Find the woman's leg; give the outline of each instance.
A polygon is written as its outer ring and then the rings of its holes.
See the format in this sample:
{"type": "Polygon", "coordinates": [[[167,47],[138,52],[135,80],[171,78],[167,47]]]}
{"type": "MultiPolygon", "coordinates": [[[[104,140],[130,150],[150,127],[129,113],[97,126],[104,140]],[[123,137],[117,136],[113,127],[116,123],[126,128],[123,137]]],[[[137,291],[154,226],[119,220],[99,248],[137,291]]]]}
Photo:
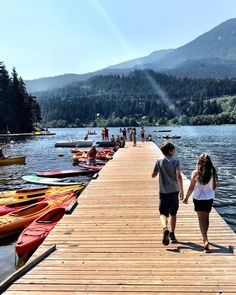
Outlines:
{"type": "Polygon", "coordinates": [[[209,213],[201,211],[197,211],[198,218],[199,222],[199,225],[203,240],[204,244],[206,242],[208,242],[208,238],[207,233],[209,225],[209,213]]]}

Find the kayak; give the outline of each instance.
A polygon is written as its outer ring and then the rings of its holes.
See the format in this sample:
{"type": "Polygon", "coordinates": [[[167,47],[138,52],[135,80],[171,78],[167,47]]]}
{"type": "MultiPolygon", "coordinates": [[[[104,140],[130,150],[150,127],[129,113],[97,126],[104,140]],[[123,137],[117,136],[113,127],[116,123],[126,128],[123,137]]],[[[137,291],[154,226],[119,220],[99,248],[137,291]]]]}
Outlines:
{"type": "Polygon", "coordinates": [[[56,147],[91,147],[94,142],[90,140],[80,140],[76,141],[61,141],[56,143],[55,146],[56,147]]]}
{"type": "Polygon", "coordinates": [[[98,166],[92,166],[85,163],[81,164],[83,163],[79,163],[78,166],[85,169],[89,169],[87,168],[94,170],[96,172],[98,172],[104,167],[100,165],[98,166]]]}
{"type": "Polygon", "coordinates": [[[73,189],[74,194],[77,195],[84,189],[84,186],[80,185],[74,185],[76,186],[72,186],[56,187],[58,186],[50,187],[43,187],[28,189],[22,189],[14,191],[6,191],[0,192],[0,205],[12,204],[15,203],[24,202],[27,200],[33,199],[33,198],[50,196],[63,193],[68,191],[72,191],[73,189]]]}
{"type": "Polygon", "coordinates": [[[69,177],[81,175],[91,174],[95,173],[93,172],[95,171],[88,169],[84,170],[68,170],[45,172],[39,172],[38,171],[37,176],[43,177],[47,177],[51,178],[56,177],[69,177]]]}
{"type": "MultiPolygon", "coordinates": [[[[101,155],[102,154],[96,154],[96,159],[97,163],[102,165],[105,164],[108,159],[106,155],[105,154],[101,155]]],[[[83,156],[75,154],[73,156],[73,160],[76,161],[80,162],[84,162],[88,161],[87,157],[83,155],[83,156]]]]}
{"type": "Polygon", "coordinates": [[[72,189],[71,191],[65,192],[63,193],[50,196],[51,195],[47,196],[29,199],[28,200],[14,203],[0,206],[0,216],[13,212],[28,206],[34,204],[45,201],[53,200],[54,199],[68,195],[68,196],[73,194],[74,196],[74,192],[72,189]]]}
{"type": "Polygon", "coordinates": [[[35,175],[26,175],[28,176],[23,176],[22,179],[28,182],[36,184],[40,184],[49,185],[54,186],[52,185],[59,186],[63,186],[78,185],[82,185],[82,183],[80,182],[70,181],[62,179],[54,178],[50,178],[42,177],[35,175]]]}
{"type": "Polygon", "coordinates": [[[76,201],[77,198],[73,197],[62,203],[60,207],[53,209],[39,217],[26,227],[20,235],[16,243],[16,251],[19,257],[21,257],[37,249],[64,215],[66,208],[72,203],[76,201]]]}
{"type": "Polygon", "coordinates": [[[22,165],[25,164],[26,157],[24,156],[20,156],[22,157],[12,157],[1,159],[0,160],[0,166],[18,165],[22,165]]]}
{"type": "Polygon", "coordinates": [[[27,227],[33,221],[49,211],[62,205],[62,203],[73,197],[73,193],[71,193],[53,200],[42,202],[36,203],[23,208],[13,212],[0,217],[0,239],[5,237],[11,234],[13,234],[27,227]]]}

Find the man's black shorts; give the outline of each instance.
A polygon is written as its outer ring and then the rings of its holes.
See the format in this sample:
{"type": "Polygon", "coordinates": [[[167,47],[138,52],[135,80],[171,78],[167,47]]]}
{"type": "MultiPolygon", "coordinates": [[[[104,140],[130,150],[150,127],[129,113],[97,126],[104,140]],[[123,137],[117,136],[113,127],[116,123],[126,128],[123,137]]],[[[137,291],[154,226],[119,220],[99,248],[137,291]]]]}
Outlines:
{"type": "Polygon", "coordinates": [[[168,217],[169,215],[174,216],[176,215],[179,208],[179,192],[176,192],[172,193],[164,193],[166,194],[160,193],[160,197],[159,210],[161,215],[164,215],[168,217]]]}

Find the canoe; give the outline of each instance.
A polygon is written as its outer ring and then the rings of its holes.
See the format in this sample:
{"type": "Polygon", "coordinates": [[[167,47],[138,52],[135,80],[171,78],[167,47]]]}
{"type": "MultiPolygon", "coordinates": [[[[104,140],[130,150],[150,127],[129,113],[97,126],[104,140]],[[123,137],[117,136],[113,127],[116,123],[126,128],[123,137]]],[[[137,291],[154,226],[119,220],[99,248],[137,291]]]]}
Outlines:
{"type": "Polygon", "coordinates": [[[66,201],[74,195],[72,194],[60,197],[56,199],[44,202],[41,202],[34,204],[13,212],[0,217],[0,239],[4,238],[9,235],[13,234],[20,231],[28,226],[33,221],[49,211],[62,205],[62,203],[66,201]]]}
{"type": "Polygon", "coordinates": [[[22,157],[11,157],[3,159],[0,159],[0,166],[18,165],[24,165],[25,163],[26,157],[24,156],[20,156],[22,157]]]}
{"type": "Polygon", "coordinates": [[[42,177],[35,175],[26,175],[28,176],[24,176],[21,178],[25,181],[36,184],[41,184],[53,186],[53,185],[58,186],[63,186],[78,185],[82,185],[82,182],[80,182],[70,181],[58,178],[52,178],[42,177]]]}
{"type": "Polygon", "coordinates": [[[26,254],[30,253],[38,248],[44,240],[50,233],[51,231],[56,225],[64,215],[66,208],[72,203],[76,201],[76,198],[71,197],[66,201],[62,203],[60,207],[53,209],[39,217],[26,227],[20,235],[16,243],[16,252],[19,257],[25,256],[26,254]]]}
{"type": "Polygon", "coordinates": [[[6,191],[0,192],[0,205],[12,204],[15,203],[24,202],[27,200],[33,199],[33,198],[50,196],[63,193],[69,191],[73,191],[76,196],[78,196],[80,192],[84,189],[84,186],[80,185],[77,185],[73,186],[66,186],[60,187],[56,186],[52,187],[43,187],[28,189],[22,189],[14,191],[6,191]]]}
{"type": "Polygon", "coordinates": [[[85,169],[83,170],[68,170],[45,172],[39,172],[38,171],[37,176],[44,177],[54,178],[55,177],[69,177],[82,175],[93,174],[94,172],[94,171],[89,169],[85,169]]]}
{"type": "Polygon", "coordinates": [[[70,147],[68,148],[77,147],[91,147],[94,142],[90,140],[79,140],[77,141],[61,141],[56,143],[55,146],[56,147],[70,147]]]}
{"type": "Polygon", "coordinates": [[[180,139],[181,137],[181,136],[167,135],[163,136],[164,139],[180,139]]]}
{"type": "Polygon", "coordinates": [[[54,199],[68,195],[69,196],[74,195],[74,191],[72,189],[71,191],[65,192],[60,194],[50,195],[47,196],[29,199],[25,201],[18,202],[0,206],[0,216],[19,210],[30,205],[45,201],[54,200],[54,199]]]}
{"type": "Polygon", "coordinates": [[[98,166],[92,166],[85,163],[79,163],[78,166],[85,169],[89,169],[88,168],[95,171],[96,172],[100,171],[100,170],[104,167],[100,165],[98,166]]]}

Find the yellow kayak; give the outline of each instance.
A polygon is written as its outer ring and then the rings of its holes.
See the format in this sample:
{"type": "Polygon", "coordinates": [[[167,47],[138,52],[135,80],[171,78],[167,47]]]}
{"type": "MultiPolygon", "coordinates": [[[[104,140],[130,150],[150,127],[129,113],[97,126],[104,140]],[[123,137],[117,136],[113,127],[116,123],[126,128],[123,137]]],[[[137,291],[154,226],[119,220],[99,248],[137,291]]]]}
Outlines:
{"type": "Polygon", "coordinates": [[[26,157],[24,156],[20,156],[22,157],[12,157],[0,159],[0,166],[16,165],[21,165],[25,164],[26,157]]]}
{"type": "Polygon", "coordinates": [[[6,191],[0,192],[0,205],[12,204],[13,203],[19,202],[23,202],[30,199],[39,197],[40,196],[48,196],[58,194],[69,191],[74,191],[75,195],[77,196],[82,192],[85,187],[84,185],[75,185],[71,186],[67,186],[61,187],[54,186],[56,187],[43,187],[28,189],[22,189],[15,191],[6,191]]]}

